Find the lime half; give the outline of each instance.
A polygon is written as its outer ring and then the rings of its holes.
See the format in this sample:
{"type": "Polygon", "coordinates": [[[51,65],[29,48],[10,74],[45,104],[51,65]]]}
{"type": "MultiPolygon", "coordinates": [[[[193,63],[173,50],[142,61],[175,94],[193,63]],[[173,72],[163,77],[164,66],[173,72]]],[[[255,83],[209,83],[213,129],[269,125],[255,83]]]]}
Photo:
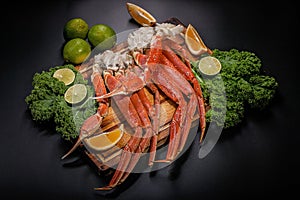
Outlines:
{"type": "Polygon", "coordinates": [[[79,103],[84,100],[87,94],[87,89],[85,85],[83,84],[74,84],[74,85],[68,88],[64,95],[64,97],[65,101],[71,104],[75,104],[79,103]]]}
{"type": "Polygon", "coordinates": [[[221,69],[221,65],[220,61],[216,58],[211,56],[208,56],[201,58],[198,65],[200,72],[206,75],[215,75],[219,73],[221,69]]]}
{"type": "Polygon", "coordinates": [[[73,82],[75,78],[75,74],[71,69],[67,68],[61,68],[63,69],[59,69],[54,72],[53,77],[56,78],[61,81],[65,83],[65,85],[69,85],[73,82]]]}

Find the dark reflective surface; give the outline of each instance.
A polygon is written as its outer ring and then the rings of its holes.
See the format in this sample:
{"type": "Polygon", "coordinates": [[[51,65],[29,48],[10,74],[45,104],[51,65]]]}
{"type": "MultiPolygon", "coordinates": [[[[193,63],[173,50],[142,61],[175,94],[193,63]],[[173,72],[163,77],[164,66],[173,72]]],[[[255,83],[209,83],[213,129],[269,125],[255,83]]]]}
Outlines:
{"type": "Polygon", "coordinates": [[[7,199],[19,197],[33,199],[180,199],[195,196],[200,199],[224,198],[267,197],[283,195],[287,197],[295,193],[299,178],[299,133],[298,129],[299,119],[299,111],[298,100],[300,96],[298,80],[298,62],[299,33],[295,30],[299,25],[298,12],[295,5],[287,1],[271,5],[266,3],[250,1],[145,1],[137,3],[155,15],[159,22],[172,17],[177,17],[185,24],[191,23],[199,32],[206,44],[212,49],[216,48],[227,50],[234,48],[255,52],[262,60],[264,68],[278,79],[279,85],[278,92],[274,100],[267,110],[246,112],[247,118],[237,127],[223,132],[215,148],[202,161],[198,157],[199,145],[196,140],[187,152],[171,165],[158,171],[144,174],[134,174],[116,190],[108,192],[95,192],[92,188],[104,186],[108,182],[111,175],[101,176],[88,160],[84,159],[76,161],[76,156],[80,157],[80,152],[73,153],[74,164],[66,164],[59,159],[70,147],[55,132],[51,125],[40,125],[32,121],[24,100],[31,90],[32,77],[35,73],[63,63],[61,52],[64,41],[62,33],[63,26],[68,19],[75,17],[82,17],[91,25],[98,23],[105,23],[110,25],[118,32],[138,27],[130,19],[125,6],[126,1],[71,1],[13,2],[9,1],[4,8],[8,14],[1,13],[1,53],[2,57],[0,78],[1,84],[1,135],[0,146],[2,154],[0,165],[0,180],[1,196],[7,199]]]}

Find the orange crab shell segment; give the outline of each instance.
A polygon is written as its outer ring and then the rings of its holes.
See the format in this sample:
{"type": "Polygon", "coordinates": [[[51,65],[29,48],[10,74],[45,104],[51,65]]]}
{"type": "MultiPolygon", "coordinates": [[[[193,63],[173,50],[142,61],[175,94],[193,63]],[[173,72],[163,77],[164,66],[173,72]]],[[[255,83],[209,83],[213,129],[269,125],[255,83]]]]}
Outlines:
{"type": "Polygon", "coordinates": [[[156,19],[148,12],[142,8],[134,4],[130,3],[126,3],[126,5],[128,12],[133,19],[138,23],[143,26],[154,26],[156,23],[156,19]]]}

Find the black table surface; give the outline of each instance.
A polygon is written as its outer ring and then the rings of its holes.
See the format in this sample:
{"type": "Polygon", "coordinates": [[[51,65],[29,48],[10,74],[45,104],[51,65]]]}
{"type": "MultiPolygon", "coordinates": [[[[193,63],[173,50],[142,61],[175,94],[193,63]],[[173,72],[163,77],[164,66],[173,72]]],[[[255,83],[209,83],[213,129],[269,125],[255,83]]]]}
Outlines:
{"type": "MultiPolygon", "coordinates": [[[[222,134],[214,149],[203,159],[198,158],[199,144],[195,141],[186,153],[178,160],[167,167],[152,173],[133,174],[122,186],[113,192],[96,192],[92,188],[104,186],[107,180],[97,174],[95,168],[83,157],[69,166],[59,159],[70,148],[51,127],[44,127],[34,123],[24,100],[31,90],[32,77],[35,73],[63,63],[61,51],[64,40],[62,33],[63,27],[67,20],[74,17],[82,17],[91,25],[102,23],[112,26],[118,33],[130,29],[139,27],[130,18],[125,5],[126,1],[117,1],[67,0],[65,1],[42,1],[38,3],[26,1],[19,2],[9,1],[2,6],[1,19],[1,63],[0,84],[1,90],[0,147],[2,154],[0,164],[0,199],[13,199],[18,198],[35,199],[178,199],[194,197],[198,199],[264,197],[295,194],[299,179],[299,133],[297,124],[299,123],[299,106],[298,63],[299,33],[295,32],[299,24],[299,12],[291,2],[283,1],[279,4],[254,1],[133,1],[153,14],[159,22],[171,17],[176,17],[186,24],[191,24],[196,28],[207,45],[212,49],[228,50],[234,48],[253,52],[261,58],[264,68],[278,80],[279,88],[273,102],[266,110],[249,112],[241,125],[222,134]]],[[[81,158],[76,152],[72,159],[81,158]]]]}

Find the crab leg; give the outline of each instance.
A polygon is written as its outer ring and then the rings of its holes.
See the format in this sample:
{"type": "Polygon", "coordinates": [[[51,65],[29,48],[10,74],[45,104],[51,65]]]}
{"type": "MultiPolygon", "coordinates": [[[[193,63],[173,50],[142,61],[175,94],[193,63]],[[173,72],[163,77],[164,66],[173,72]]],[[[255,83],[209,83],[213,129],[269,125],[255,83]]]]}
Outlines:
{"type": "MultiPolygon", "coordinates": [[[[148,113],[145,108],[142,101],[141,100],[137,92],[134,92],[130,98],[141,120],[144,127],[147,128],[151,127],[151,123],[149,118],[148,117],[148,113]]],[[[127,75],[127,77],[125,77],[122,75],[120,75],[119,79],[122,83],[126,85],[126,79],[133,79],[137,76],[136,74],[132,72],[128,72],[127,75]]],[[[139,90],[137,91],[143,91],[141,90],[143,89],[139,90]]]]}
{"type": "Polygon", "coordinates": [[[151,139],[150,148],[149,166],[153,165],[154,159],[155,159],[157,144],[159,129],[160,123],[159,125],[160,107],[160,96],[158,88],[153,84],[148,84],[148,86],[154,94],[154,98],[155,112],[153,116],[151,117],[153,122],[152,126],[153,128],[153,135],[151,139]]]}
{"type": "Polygon", "coordinates": [[[125,181],[126,179],[132,171],[136,165],[140,158],[142,154],[145,150],[147,146],[147,145],[153,137],[152,136],[152,131],[151,129],[147,129],[145,134],[141,140],[139,145],[136,150],[131,161],[128,166],[126,171],[123,175],[120,181],[119,180],[119,184],[125,181]]]}
{"type": "Polygon", "coordinates": [[[170,140],[166,160],[163,161],[169,162],[174,159],[179,151],[179,143],[183,133],[183,126],[187,109],[187,103],[184,97],[184,95],[188,97],[194,93],[193,89],[180,73],[168,66],[158,65],[150,65],[149,68],[156,66],[152,70],[152,78],[161,90],[172,100],[178,104],[178,106],[173,117],[170,128],[170,140]]]}
{"type": "MultiPolygon", "coordinates": [[[[182,82],[176,82],[175,84],[170,80],[174,79],[177,80],[177,76],[181,76],[178,80],[186,81],[179,73],[176,73],[177,69],[173,66],[172,62],[167,59],[162,53],[162,44],[160,36],[156,36],[151,42],[151,46],[150,50],[146,56],[138,53],[134,54],[134,57],[137,63],[141,66],[143,66],[143,64],[147,64],[148,68],[151,66],[160,66],[158,67],[152,67],[154,70],[165,69],[165,71],[161,70],[161,74],[152,75],[152,80],[154,80],[162,74],[165,76],[160,78],[160,81],[167,80],[167,82],[161,83],[156,83],[161,90],[175,102],[179,105],[176,110],[172,119],[170,127],[170,140],[167,155],[165,160],[155,162],[168,162],[174,159],[177,154],[183,148],[180,146],[180,140],[182,132],[181,124],[183,124],[184,115],[186,111],[186,103],[182,94],[189,95],[194,92],[186,90],[186,87],[182,87],[182,82]],[[166,87],[166,85],[172,86],[174,91],[166,87]],[[176,94],[171,93],[175,91],[176,94]],[[175,89],[179,87],[179,90],[175,89]]],[[[186,131],[182,134],[189,134],[186,131]]]]}
{"type": "Polygon", "coordinates": [[[167,153],[166,158],[165,160],[158,160],[155,162],[169,162],[175,158],[177,150],[176,152],[175,149],[177,149],[179,145],[181,130],[180,123],[182,123],[181,118],[182,120],[182,110],[180,106],[178,106],[171,121],[170,126],[169,144],[167,153]]]}
{"type": "Polygon", "coordinates": [[[173,65],[186,79],[187,80],[191,82],[195,91],[197,95],[199,112],[200,114],[200,121],[201,131],[200,142],[202,141],[204,134],[206,126],[205,112],[205,108],[204,101],[201,88],[190,67],[189,67],[184,63],[181,60],[168,46],[164,46],[165,50],[164,49],[163,53],[169,61],[170,60],[173,64],[173,65]]]}
{"type": "Polygon", "coordinates": [[[163,40],[163,45],[166,46],[167,46],[174,50],[175,52],[180,53],[181,56],[182,54],[182,58],[186,60],[195,61],[196,59],[185,47],[184,45],[184,47],[176,42],[170,39],[167,38],[163,40]]]}
{"type": "MultiPolygon", "coordinates": [[[[116,170],[108,186],[103,187],[99,188],[95,188],[95,190],[109,190],[115,187],[119,184],[121,179],[124,175],[127,170],[129,163],[135,159],[137,158],[133,157],[133,152],[135,152],[139,144],[142,137],[142,129],[141,127],[137,127],[134,134],[124,148],[122,152],[121,158],[116,170]]],[[[137,160],[133,162],[137,162],[139,160],[137,160]]]]}
{"type": "MultiPolygon", "coordinates": [[[[156,83],[147,83],[150,89],[154,94],[155,116],[154,114],[153,120],[154,118],[153,122],[154,134],[151,140],[149,164],[152,165],[154,161],[156,152],[157,144],[157,137],[159,130],[159,126],[160,106],[160,96],[158,88],[154,85],[156,83]]],[[[156,64],[161,62],[162,48],[162,41],[160,36],[157,36],[152,39],[150,46],[150,50],[147,53],[148,58],[146,62],[147,65],[152,64],[156,64]]],[[[149,76],[148,78],[148,82],[149,82],[150,78],[149,76]]],[[[152,76],[152,80],[154,80],[153,78],[152,76]]]]}
{"type": "MultiPolygon", "coordinates": [[[[159,132],[159,126],[160,106],[160,96],[158,88],[152,83],[148,83],[147,86],[152,92],[154,95],[154,108],[151,104],[143,89],[138,91],[137,93],[142,101],[143,104],[148,113],[149,117],[151,118],[152,122],[153,135],[151,139],[150,147],[149,166],[152,166],[155,158],[157,145],[157,136],[159,132]]],[[[134,69],[135,74],[139,75],[144,74],[144,73],[141,68],[137,67],[139,66],[134,66],[133,71],[134,69]]],[[[147,58],[149,57],[145,55],[146,59],[147,58]]],[[[144,54],[139,54],[142,55],[144,54]]]]}
{"type": "MultiPolygon", "coordinates": [[[[189,107],[186,114],[186,120],[188,120],[192,121],[193,116],[195,112],[195,110],[197,106],[197,97],[196,100],[196,104],[194,103],[195,99],[195,95],[191,95],[190,100],[189,107]]],[[[179,152],[182,151],[188,135],[188,132],[185,132],[190,130],[191,123],[189,121],[185,121],[184,126],[183,124],[184,129],[183,138],[181,142],[180,143],[179,152]]],[[[163,55],[162,56],[162,64],[169,66],[174,69],[176,69],[174,65],[163,55]]],[[[171,123],[175,123],[178,121],[179,116],[178,115],[182,112],[178,112],[180,113],[175,112],[174,117],[171,123]],[[174,119],[174,122],[173,121],[174,119]]],[[[178,140],[175,140],[174,145],[169,148],[173,148],[178,146],[179,142],[178,140]]],[[[167,160],[177,155],[175,155],[167,154],[167,160]]],[[[173,140],[173,136],[171,133],[170,136],[173,140]]],[[[169,131],[172,133],[176,132],[178,131],[169,131]]],[[[177,127],[175,126],[171,126],[171,128],[173,127],[177,127]]],[[[169,144],[172,145],[173,143],[169,144]]]]}
{"type": "MultiPolygon", "coordinates": [[[[114,96],[117,105],[126,118],[129,123],[136,130],[134,135],[126,145],[123,150],[120,161],[114,174],[108,186],[100,188],[96,188],[96,190],[109,190],[113,188],[117,185],[124,181],[135,166],[139,159],[141,155],[140,154],[146,149],[147,145],[150,141],[151,136],[153,135],[151,125],[151,123],[146,110],[143,105],[137,93],[133,93],[131,97],[125,96],[114,96]],[[133,114],[126,117],[127,112],[124,100],[125,98],[127,102],[130,105],[131,109],[129,108],[133,114]],[[144,136],[142,136],[142,127],[146,127],[146,132],[144,136]],[[131,122],[132,120],[139,123],[131,122]]],[[[128,84],[125,79],[134,80],[135,74],[129,71],[126,78],[122,74],[118,74],[116,78],[108,74],[105,75],[109,89],[113,91],[115,90],[114,86],[118,86],[119,82],[123,84],[128,87],[128,84]]],[[[131,89],[128,91],[132,91],[131,89]]]]}
{"type": "MultiPolygon", "coordinates": [[[[142,123],[139,117],[137,112],[134,107],[129,97],[128,96],[120,95],[116,95],[115,97],[114,95],[114,100],[121,112],[125,117],[127,121],[131,127],[135,128],[135,132],[134,134],[124,148],[122,152],[121,158],[116,170],[108,186],[100,188],[95,188],[95,190],[109,190],[116,186],[119,182],[123,175],[130,161],[132,156],[132,152],[134,152],[140,142],[140,140],[142,136],[142,129],[141,127],[142,123]]],[[[112,76],[112,75],[109,71],[105,71],[104,74],[106,84],[110,91],[114,91],[120,87],[121,83],[117,78],[117,77],[112,76]]]]}
{"type": "MultiPolygon", "coordinates": [[[[174,149],[178,149],[179,144],[181,144],[178,151],[180,152],[182,150],[187,138],[188,132],[190,129],[191,122],[191,119],[189,119],[189,114],[193,113],[194,115],[195,111],[196,110],[192,111],[188,110],[186,120],[189,120],[184,123],[188,125],[186,126],[188,127],[182,126],[185,127],[183,134],[184,138],[183,141],[179,141],[179,137],[175,137],[177,136],[174,134],[178,134],[180,131],[179,127],[180,123],[181,116],[183,113],[181,109],[181,107],[178,107],[174,114],[174,116],[171,122],[170,133],[170,141],[174,142],[170,142],[166,160],[173,160],[177,153],[174,149]]],[[[167,66],[172,67],[170,68],[178,70],[177,69],[169,59],[163,54],[162,55],[162,50],[160,51],[156,50],[156,53],[161,53],[160,56],[160,60],[156,59],[155,61],[167,66]]],[[[161,39],[160,37],[156,37],[156,44],[156,48],[161,49],[162,49],[161,39]]],[[[169,72],[168,73],[173,75],[174,76],[173,70],[169,70],[171,69],[167,67],[164,69],[169,72]]],[[[189,75],[191,75],[187,73],[191,70],[184,70],[186,71],[181,71],[181,73],[185,72],[185,74],[189,75]]],[[[180,78],[179,78],[175,75],[174,79],[176,80],[180,80],[180,78]]],[[[185,92],[185,89],[181,87],[181,91],[185,92]]],[[[175,84],[180,87],[181,83],[175,84]]],[[[193,103],[192,98],[190,101],[193,103]]]]}
{"type": "Polygon", "coordinates": [[[160,108],[159,93],[157,88],[153,85],[152,88],[153,90],[151,91],[156,91],[154,96],[154,103],[155,107],[154,110],[149,100],[144,91],[145,90],[139,90],[137,93],[142,103],[147,111],[149,116],[152,120],[152,128],[153,132],[152,137],[150,143],[150,149],[149,162],[149,166],[152,166],[154,161],[156,152],[157,144],[157,137],[159,130],[159,120],[160,108]]]}
{"type": "MultiPolygon", "coordinates": [[[[161,63],[162,55],[162,41],[160,36],[157,36],[152,39],[150,46],[152,47],[147,52],[146,50],[146,55],[139,53],[134,53],[133,57],[138,64],[142,69],[145,64],[156,64],[161,63]]],[[[154,133],[152,139],[151,137],[150,152],[149,165],[153,165],[153,164],[155,157],[157,145],[157,137],[159,130],[159,126],[160,106],[160,96],[158,88],[156,87],[154,83],[150,83],[151,81],[147,83],[147,85],[154,95],[155,114],[151,117],[153,121],[153,127],[154,133]]]]}
{"type": "MultiPolygon", "coordinates": [[[[140,141],[139,145],[134,153],[132,158],[128,165],[126,172],[123,175],[120,181],[119,180],[119,184],[126,180],[126,179],[132,171],[136,165],[140,158],[142,153],[144,152],[153,135],[154,135],[151,125],[150,119],[148,117],[148,113],[138,93],[140,92],[140,94],[144,93],[142,89],[137,92],[133,93],[131,97],[130,98],[134,105],[138,113],[143,124],[146,129],[146,133],[145,134],[140,141]]],[[[130,79],[137,75],[129,71],[127,79],[128,78],[130,79]]],[[[147,98],[147,103],[144,103],[145,104],[147,104],[147,108],[148,107],[150,103],[148,99],[147,98]]],[[[127,80],[121,79],[125,81],[127,80]]]]}
{"type": "MultiPolygon", "coordinates": [[[[164,86],[168,86],[172,87],[177,89],[182,94],[177,94],[178,98],[184,94],[189,100],[187,104],[184,100],[182,100],[177,104],[179,105],[175,113],[171,125],[171,127],[175,129],[174,131],[170,131],[170,140],[173,134],[177,134],[182,133],[179,138],[175,136],[175,141],[169,147],[166,159],[166,161],[170,161],[174,159],[177,154],[182,150],[189,132],[197,104],[195,104],[196,95],[195,92],[191,86],[182,75],[176,70],[171,67],[167,66],[161,66],[160,69],[161,69],[158,75],[164,76],[160,80],[164,78],[167,80],[171,78],[172,82],[165,84],[161,84],[164,86]],[[180,132],[180,128],[183,128],[182,132],[180,132]],[[186,118],[183,120],[184,116],[186,118]]],[[[169,96],[167,91],[163,92],[169,96]]],[[[176,102],[176,98],[172,100],[176,102]]]]}
{"type": "Polygon", "coordinates": [[[174,159],[180,149],[179,144],[182,133],[183,133],[182,128],[182,124],[188,124],[189,121],[185,122],[185,115],[182,113],[186,113],[187,108],[187,104],[183,95],[189,96],[194,93],[193,89],[180,73],[170,67],[161,65],[153,64],[149,64],[145,67],[147,68],[149,73],[145,73],[145,79],[146,83],[154,83],[171,99],[179,105],[176,110],[173,118],[171,123],[170,134],[170,144],[168,150],[166,161],[170,161],[174,159]],[[183,83],[188,83],[187,85],[183,83]]]}
{"type": "Polygon", "coordinates": [[[197,98],[195,94],[194,94],[190,96],[190,100],[188,104],[187,109],[185,121],[183,125],[184,128],[178,152],[179,154],[183,149],[185,144],[188,137],[192,122],[194,114],[195,114],[197,106],[197,98]]]}
{"type": "MultiPolygon", "coordinates": [[[[88,118],[89,119],[86,119],[81,128],[79,136],[77,140],[73,146],[61,159],[65,158],[73,152],[81,143],[82,139],[94,133],[100,126],[102,122],[102,119],[107,115],[108,111],[108,100],[104,98],[97,100],[99,105],[96,113],[88,118]]],[[[91,77],[91,80],[93,84],[95,92],[96,97],[99,96],[103,95],[107,93],[105,85],[100,72],[99,70],[95,68],[91,77]]]]}

